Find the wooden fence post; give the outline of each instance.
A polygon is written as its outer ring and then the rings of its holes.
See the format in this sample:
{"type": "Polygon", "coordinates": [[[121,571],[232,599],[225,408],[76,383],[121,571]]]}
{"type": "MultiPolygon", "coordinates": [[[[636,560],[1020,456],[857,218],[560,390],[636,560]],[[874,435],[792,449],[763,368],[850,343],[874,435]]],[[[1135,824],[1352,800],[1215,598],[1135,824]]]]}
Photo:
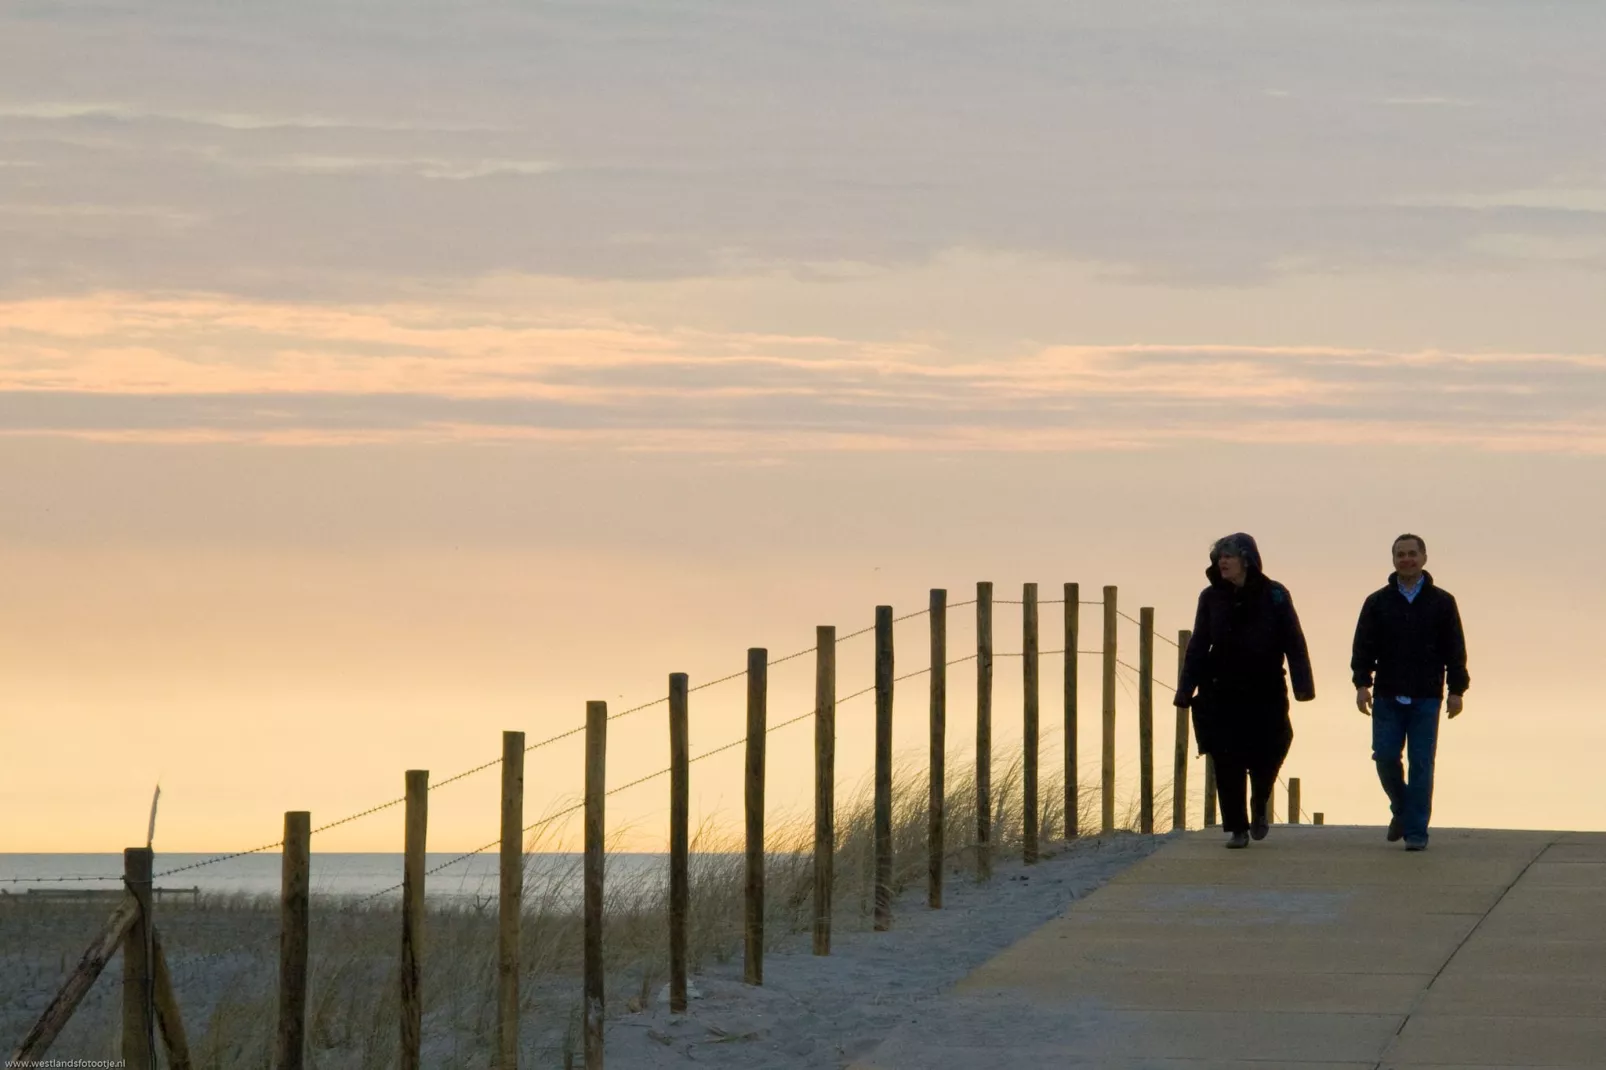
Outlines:
{"type": "Polygon", "coordinates": [[[421,1070],[421,1055],[423,1000],[421,986],[421,957],[425,912],[425,885],[428,791],[429,773],[424,770],[410,770],[405,773],[405,812],[401,966],[400,973],[400,1066],[405,1070],[421,1070]]]}
{"type": "Polygon", "coordinates": [[[309,812],[294,811],[284,813],[283,852],[281,858],[281,922],[278,1003],[277,1070],[302,1070],[305,1059],[305,1018],[307,991],[311,825],[309,812]]]}
{"type": "Polygon", "coordinates": [[[989,580],[977,583],[976,613],[977,671],[976,790],[977,850],[977,878],[981,881],[989,880],[992,874],[991,857],[992,823],[990,788],[991,732],[993,665],[992,606],[993,585],[989,580]]]}
{"type": "Polygon", "coordinates": [[[605,980],[603,954],[604,895],[607,705],[605,701],[591,700],[586,703],[585,763],[583,816],[584,858],[583,874],[584,918],[583,943],[583,1050],[585,1070],[604,1070],[605,980]]]}
{"type": "Polygon", "coordinates": [[[1150,607],[1140,608],[1139,695],[1140,792],[1140,831],[1144,834],[1154,834],[1155,772],[1154,723],[1154,609],[1150,607]]]}
{"type": "Polygon", "coordinates": [[[1324,812],[1315,812],[1312,816],[1314,825],[1324,825],[1325,817],[1324,812]]]}
{"type": "Polygon", "coordinates": [[[525,734],[520,731],[504,731],[501,777],[499,885],[498,1019],[498,1065],[501,1070],[517,1070],[520,1024],[520,947],[523,881],[523,813],[525,734]]]}
{"type": "Polygon", "coordinates": [[[123,977],[122,1056],[127,1066],[136,1070],[156,1070],[154,982],[154,958],[152,944],[152,896],[151,892],[153,853],[149,847],[124,849],[124,883],[139,905],[139,913],[125,935],[123,943],[123,977]]]}
{"type": "Polygon", "coordinates": [[[193,1065],[188,1047],[188,1043],[166,958],[159,929],[152,928],[152,945],[155,1012],[166,1052],[169,1070],[192,1070],[193,1065]]]}
{"type": "Polygon", "coordinates": [[[946,685],[946,589],[931,589],[930,594],[930,723],[928,823],[928,906],[932,909],[942,908],[944,866],[946,685]]]}
{"type": "Polygon", "coordinates": [[[1101,779],[1102,797],[1102,831],[1106,834],[1113,832],[1115,824],[1116,752],[1116,680],[1118,632],[1118,589],[1114,585],[1103,588],[1103,646],[1101,779]]]}
{"type": "Polygon", "coordinates": [[[892,818],[893,681],[894,675],[893,614],[892,606],[876,606],[875,617],[875,679],[876,719],[874,785],[874,847],[875,855],[874,900],[874,929],[881,932],[890,929],[892,922],[891,893],[893,861],[892,818]]]}
{"type": "Polygon", "coordinates": [[[21,1066],[42,1060],[106,965],[123,943],[139,912],[138,901],[131,895],[125,895],[94,940],[81,957],[79,963],[16,1050],[13,1061],[21,1066]]]}
{"type": "MultiPolygon", "coordinates": [[[[1187,828],[1187,776],[1190,746],[1190,715],[1188,707],[1175,707],[1175,734],[1173,784],[1173,829],[1180,830],[1187,828]]],[[[1182,679],[1187,647],[1191,639],[1191,631],[1183,630],[1178,632],[1177,679],[1179,685],[1182,679]]]]}
{"type": "Polygon", "coordinates": [[[1204,826],[1208,828],[1217,826],[1217,802],[1215,769],[1213,757],[1207,754],[1205,766],[1204,791],[1204,826]]]}
{"type": "Polygon", "coordinates": [[[817,626],[816,668],[815,748],[816,752],[813,954],[826,955],[830,954],[834,880],[834,771],[836,663],[836,630],[834,626],[817,626]]]}
{"type": "Polygon", "coordinates": [[[669,713],[671,774],[670,793],[670,869],[669,1000],[671,1013],[684,1013],[687,1008],[687,930],[689,907],[689,747],[688,674],[674,673],[669,675],[669,713]]]}
{"type": "Polygon", "coordinates": [[[1301,824],[1301,785],[1300,778],[1293,777],[1288,780],[1288,824],[1301,824]]]}
{"type": "Polygon", "coordinates": [[[1023,587],[1022,609],[1023,635],[1022,657],[1023,675],[1023,862],[1028,865],[1035,864],[1039,858],[1038,779],[1039,738],[1039,638],[1038,587],[1036,583],[1026,583],[1023,587]]]}
{"type": "Polygon", "coordinates": [[[1079,834],[1080,814],[1078,735],[1078,657],[1080,606],[1079,583],[1066,583],[1064,587],[1064,626],[1063,737],[1065,840],[1072,840],[1079,834]]]}
{"type": "Polygon", "coordinates": [[[746,863],[744,946],[744,982],[760,986],[763,982],[764,906],[765,899],[764,836],[765,800],[765,750],[767,727],[767,648],[750,648],[748,652],[747,675],[747,722],[745,784],[746,863]]]}

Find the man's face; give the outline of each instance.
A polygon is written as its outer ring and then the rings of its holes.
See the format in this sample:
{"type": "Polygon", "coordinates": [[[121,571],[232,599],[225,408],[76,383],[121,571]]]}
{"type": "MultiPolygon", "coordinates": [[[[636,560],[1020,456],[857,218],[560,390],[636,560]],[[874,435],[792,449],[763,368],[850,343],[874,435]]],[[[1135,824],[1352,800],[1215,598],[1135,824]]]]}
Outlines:
{"type": "Polygon", "coordinates": [[[1421,574],[1426,562],[1426,556],[1415,539],[1404,539],[1396,542],[1393,547],[1393,560],[1395,569],[1402,580],[1412,584],[1421,574]]]}

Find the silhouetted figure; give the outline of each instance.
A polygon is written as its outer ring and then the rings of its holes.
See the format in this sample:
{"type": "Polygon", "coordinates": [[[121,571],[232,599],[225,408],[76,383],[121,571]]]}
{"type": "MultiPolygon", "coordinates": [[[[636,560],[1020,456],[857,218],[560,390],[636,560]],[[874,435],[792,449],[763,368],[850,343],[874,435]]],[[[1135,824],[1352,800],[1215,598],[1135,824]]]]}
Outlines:
{"type": "Polygon", "coordinates": [[[1354,639],[1352,667],[1359,711],[1372,717],[1373,758],[1393,813],[1386,838],[1392,843],[1404,837],[1407,851],[1421,851],[1427,847],[1440,710],[1448,683],[1448,715],[1452,720],[1462,711],[1464,693],[1469,685],[1464,634],[1455,597],[1436,585],[1425,569],[1428,554],[1420,535],[1400,535],[1391,547],[1395,570],[1383,588],[1370,595],[1363,604],[1354,639]],[[1409,750],[1409,783],[1401,758],[1409,750]]]}
{"type": "Polygon", "coordinates": [[[1284,664],[1286,658],[1296,700],[1304,702],[1314,698],[1313,676],[1305,638],[1287,588],[1265,576],[1258,547],[1252,536],[1240,532],[1218,540],[1210,549],[1209,585],[1201,594],[1174,704],[1191,708],[1198,749],[1214,759],[1223,827],[1229,835],[1228,848],[1242,848],[1266,836],[1268,803],[1293,737],[1284,664]],[[1246,807],[1246,776],[1252,788],[1246,807]]]}

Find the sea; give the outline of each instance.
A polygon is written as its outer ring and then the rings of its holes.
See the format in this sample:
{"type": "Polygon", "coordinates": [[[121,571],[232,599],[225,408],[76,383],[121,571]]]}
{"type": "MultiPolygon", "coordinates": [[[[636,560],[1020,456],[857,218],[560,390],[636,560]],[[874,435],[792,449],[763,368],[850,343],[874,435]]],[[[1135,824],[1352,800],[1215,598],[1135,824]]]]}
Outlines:
{"type": "MultiPolygon", "coordinates": [[[[202,897],[278,897],[281,893],[281,855],[267,852],[230,858],[207,854],[158,852],[154,858],[155,889],[198,890],[202,897]]],[[[0,895],[28,895],[31,891],[54,893],[71,890],[119,888],[123,869],[122,853],[0,853],[0,895]]],[[[404,859],[401,853],[314,853],[310,860],[309,886],[313,897],[339,899],[400,898],[404,859]]],[[[496,899],[499,887],[499,857],[493,850],[466,858],[450,853],[427,853],[426,868],[445,867],[425,878],[425,898],[464,904],[496,899]]],[[[526,855],[526,896],[539,887],[549,894],[555,905],[580,902],[583,857],[578,853],[526,855]]],[[[607,856],[607,879],[645,882],[645,886],[667,882],[668,855],[617,853],[607,856]]]]}

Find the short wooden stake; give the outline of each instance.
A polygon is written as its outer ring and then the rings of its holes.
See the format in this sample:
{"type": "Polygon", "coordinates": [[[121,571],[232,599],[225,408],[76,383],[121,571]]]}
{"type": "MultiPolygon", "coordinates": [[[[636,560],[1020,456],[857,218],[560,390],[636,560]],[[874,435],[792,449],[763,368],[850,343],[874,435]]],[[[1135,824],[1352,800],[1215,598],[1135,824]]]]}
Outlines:
{"type": "Polygon", "coordinates": [[[946,685],[946,589],[931,589],[929,602],[930,646],[930,726],[928,816],[928,906],[932,909],[942,908],[944,865],[946,685]]]}
{"type": "Polygon", "coordinates": [[[835,746],[836,630],[834,626],[817,626],[816,657],[815,758],[815,805],[813,954],[826,955],[830,954],[834,884],[834,750],[835,746]]]}
{"type": "Polygon", "coordinates": [[[1313,815],[1313,824],[1318,825],[1324,825],[1325,821],[1325,816],[1323,812],[1315,812],[1313,815]]]}
{"type": "Polygon", "coordinates": [[[1039,635],[1038,588],[1036,583],[1026,583],[1023,587],[1022,609],[1023,635],[1022,656],[1023,678],[1023,864],[1035,864],[1039,859],[1038,768],[1040,734],[1039,715],[1039,635]]]}
{"type": "Polygon", "coordinates": [[[1288,780],[1288,824],[1301,824],[1301,783],[1299,778],[1293,777],[1288,780]]]}
{"type": "Polygon", "coordinates": [[[425,770],[410,770],[405,773],[405,814],[401,965],[400,974],[400,1066],[405,1070],[420,1070],[423,1008],[421,956],[424,931],[428,792],[429,773],[425,770]]]}
{"type": "MultiPolygon", "coordinates": [[[[1190,741],[1190,715],[1187,707],[1175,707],[1175,718],[1172,826],[1176,831],[1187,828],[1187,812],[1188,772],[1190,741]]],[[[1187,647],[1191,639],[1191,631],[1183,630],[1178,632],[1177,681],[1182,681],[1187,647]]]]}
{"type": "Polygon", "coordinates": [[[498,1028],[497,1066],[502,1070],[517,1070],[520,1027],[520,946],[523,882],[523,812],[525,736],[522,731],[503,731],[503,754],[501,768],[499,887],[498,1028]]]}
{"type": "Polygon", "coordinates": [[[876,705],[874,771],[874,850],[875,854],[874,925],[875,931],[886,931],[892,925],[892,872],[893,868],[892,813],[893,687],[894,670],[893,611],[891,606],[877,606],[875,613],[875,691],[876,705]]]}
{"type": "Polygon", "coordinates": [[[1139,695],[1140,792],[1140,831],[1144,834],[1154,834],[1155,770],[1154,725],[1154,608],[1145,607],[1140,610],[1139,695]]]}
{"type": "Polygon", "coordinates": [[[127,1066],[136,1070],[156,1070],[154,983],[151,896],[153,852],[149,847],[124,849],[124,880],[129,892],[136,900],[140,910],[123,941],[123,1043],[122,1056],[127,1066]]]}
{"type": "Polygon", "coordinates": [[[1207,754],[1205,766],[1204,793],[1204,824],[1206,828],[1215,827],[1217,823],[1217,799],[1215,770],[1213,757],[1207,754]]]}
{"type": "Polygon", "coordinates": [[[310,848],[311,825],[309,812],[293,811],[284,813],[281,865],[281,924],[278,999],[277,1070],[302,1070],[305,1063],[309,928],[310,848]]]}
{"type": "Polygon", "coordinates": [[[1080,608],[1079,583],[1066,583],[1063,589],[1064,642],[1063,691],[1063,760],[1065,840],[1073,839],[1080,833],[1080,798],[1078,764],[1078,680],[1079,660],[1078,655],[1080,608]]]}
{"type": "Polygon", "coordinates": [[[586,734],[583,815],[583,1032],[584,1070],[604,1070],[605,981],[603,949],[605,856],[606,746],[608,718],[606,701],[592,700],[586,703],[586,734]]]}
{"type": "Polygon", "coordinates": [[[992,819],[990,794],[993,663],[992,611],[993,586],[990,581],[978,582],[976,600],[977,692],[976,766],[977,880],[988,881],[992,873],[991,859],[992,819]]]}
{"type": "Polygon", "coordinates": [[[684,1013],[687,1008],[687,962],[689,899],[689,742],[688,675],[682,672],[669,675],[670,783],[669,981],[670,1013],[684,1013]]]}
{"type": "Polygon", "coordinates": [[[744,928],[744,982],[760,986],[763,982],[765,878],[764,833],[765,801],[765,751],[767,727],[767,649],[749,648],[747,667],[747,724],[745,776],[746,868],[744,928]]]}
{"type": "Polygon", "coordinates": [[[1103,648],[1101,780],[1102,796],[1102,831],[1106,834],[1112,833],[1115,827],[1116,755],[1116,694],[1118,639],[1118,589],[1114,585],[1103,588],[1103,648]]]}

